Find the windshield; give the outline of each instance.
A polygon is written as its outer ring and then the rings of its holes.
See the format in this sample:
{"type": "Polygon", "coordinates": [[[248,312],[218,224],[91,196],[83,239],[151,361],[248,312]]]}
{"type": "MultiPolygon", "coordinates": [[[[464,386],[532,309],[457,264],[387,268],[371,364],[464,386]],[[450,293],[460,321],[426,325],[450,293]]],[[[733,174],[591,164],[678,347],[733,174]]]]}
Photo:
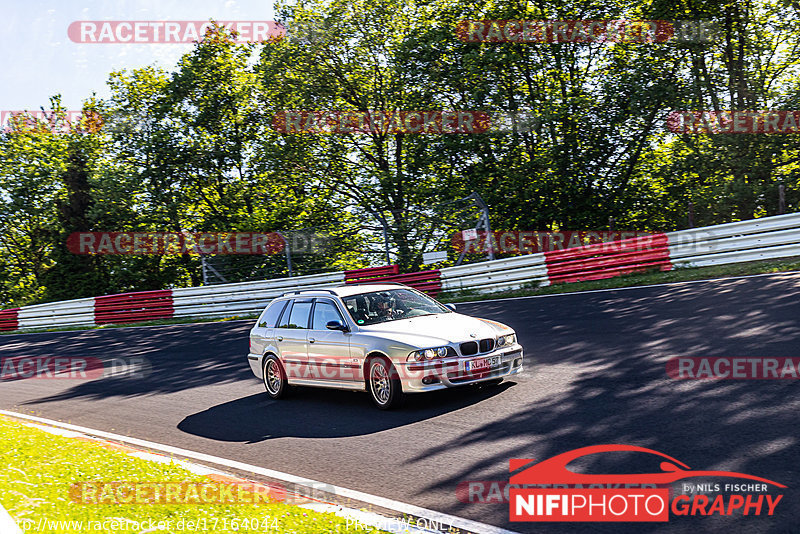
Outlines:
{"type": "Polygon", "coordinates": [[[452,312],[451,310],[423,294],[407,289],[395,289],[385,291],[364,293],[342,298],[350,315],[358,325],[367,325],[427,315],[452,312]]]}

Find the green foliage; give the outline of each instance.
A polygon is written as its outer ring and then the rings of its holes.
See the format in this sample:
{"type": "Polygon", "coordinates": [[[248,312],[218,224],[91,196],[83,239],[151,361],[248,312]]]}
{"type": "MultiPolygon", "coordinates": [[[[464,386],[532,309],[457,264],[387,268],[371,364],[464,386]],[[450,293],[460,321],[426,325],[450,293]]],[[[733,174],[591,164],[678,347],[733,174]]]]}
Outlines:
{"type": "MultiPolygon", "coordinates": [[[[390,0],[316,1],[280,1],[275,8],[290,36],[259,44],[237,44],[227,30],[216,26],[171,69],[144,68],[110,74],[108,100],[89,99],[85,107],[103,115],[102,129],[87,123],[55,134],[51,126],[65,121],[58,97],[51,102],[50,124],[19,120],[0,136],[0,297],[5,306],[115,292],[198,285],[202,280],[198,256],[75,256],[64,250],[65,237],[76,231],[244,231],[325,234],[328,245],[317,253],[292,257],[295,275],[383,263],[384,232],[394,260],[404,272],[421,267],[423,251],[449,249],[448,236],[468,223],[458,200],[476,191],[488,202],[494,229],[545,230],[603,229],[613,217],[617,229],[661,231],[685,228],[691,221],[697,226],[778,214],[778,185],[785,185],[786,212],[800,210],[800,149],[796,135],[673,134],[665,125],[672,110],[800,110],[800,32],[797,7],[787,2],[714,0],[710,2],[542,2],[531,4],[437,0],[429,2],[390,0]],[[456,24],[467,19],[621,19],[709,21],[716,26],[708,41],[658,43],[466,43],[456,38],[456,24]],[[467,135],[418,135],[405,133],[289,134],[275,130],[272,118],[286,110],[390,111],[465,110],[524,115],[534,127],[467,135]]],[[[251,259],[216,257],[212,263],[232,281],[289,274],[284,256],[251,259]]]]}

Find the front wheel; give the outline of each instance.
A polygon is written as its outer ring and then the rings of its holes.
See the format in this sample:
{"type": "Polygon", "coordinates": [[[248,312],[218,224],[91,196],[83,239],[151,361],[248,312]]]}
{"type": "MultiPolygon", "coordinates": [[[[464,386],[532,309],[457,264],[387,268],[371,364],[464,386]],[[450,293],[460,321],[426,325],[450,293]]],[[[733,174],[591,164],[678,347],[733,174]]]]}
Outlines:
{"type": "Polygon", "coordinates": [[[267,392],[270,397],[274,399],[278,399],[286,395],[289,388],[286,379],[286,374],[280,362],[276,356],[270,354],[264,357],[263,372],[263,381],[267,392]]]}
{"type": "Polygon", "coordinates": [[[398,406],[402,400],[402,391],[401,384],[396,372],[391,364],[386,360],[382,358],[373,358],[369,363],[367,379],[368,390],[374,404],[381,410],[388,410],[398,406]]]}

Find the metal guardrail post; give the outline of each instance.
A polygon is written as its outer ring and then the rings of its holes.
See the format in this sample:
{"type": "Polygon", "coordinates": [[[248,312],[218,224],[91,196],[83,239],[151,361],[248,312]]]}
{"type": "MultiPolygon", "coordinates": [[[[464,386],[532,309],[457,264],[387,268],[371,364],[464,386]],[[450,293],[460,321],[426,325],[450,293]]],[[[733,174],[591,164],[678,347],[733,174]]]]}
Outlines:
{"type": "Polygon", "coordinates": [[[275,233],[279,235],[284,240],[285,246],[285,253],[287,262],[288,276],[291,277],[293,276],[292,268],[291,253],[289,242],[287,238],[282,232],[276,231],[275,233]]]}

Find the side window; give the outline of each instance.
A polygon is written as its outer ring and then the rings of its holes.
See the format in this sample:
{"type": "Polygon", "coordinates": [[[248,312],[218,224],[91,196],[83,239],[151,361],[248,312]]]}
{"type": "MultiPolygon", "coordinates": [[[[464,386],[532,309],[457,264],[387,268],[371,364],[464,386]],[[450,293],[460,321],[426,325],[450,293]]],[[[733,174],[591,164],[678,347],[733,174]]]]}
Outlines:
{"type": "Polygon", "coordinates": [[[328,322],[333,321],[344,323],[344,321],[335,305],[331,301],[325,300],[317,300],[314,309],[313,315],[312,328],[316,330],[325,330],[328,322]]]}
{"type": "Polygon", "coordinates": [[[284,310],[278,323],[277,328],[290,328],[289,324],[291,320],[289,319],[291,311],[294,301],[290,300],[284,310]]]}
{"type": "Polygon", "coordinates": [[[312,300],[304,301],[299,301],[295,300],[289,316],[289,324],[287,328],[306,329],[309,327],[309,318],[312,305],[312,300]]]}
{"type": "Polygon", "coordinates": [[[273,328],[277,323],[281,313],[286,306],[288,301],[281,301],[270,305],[262,315],[258,325],[260,327],[273,328]]]}

